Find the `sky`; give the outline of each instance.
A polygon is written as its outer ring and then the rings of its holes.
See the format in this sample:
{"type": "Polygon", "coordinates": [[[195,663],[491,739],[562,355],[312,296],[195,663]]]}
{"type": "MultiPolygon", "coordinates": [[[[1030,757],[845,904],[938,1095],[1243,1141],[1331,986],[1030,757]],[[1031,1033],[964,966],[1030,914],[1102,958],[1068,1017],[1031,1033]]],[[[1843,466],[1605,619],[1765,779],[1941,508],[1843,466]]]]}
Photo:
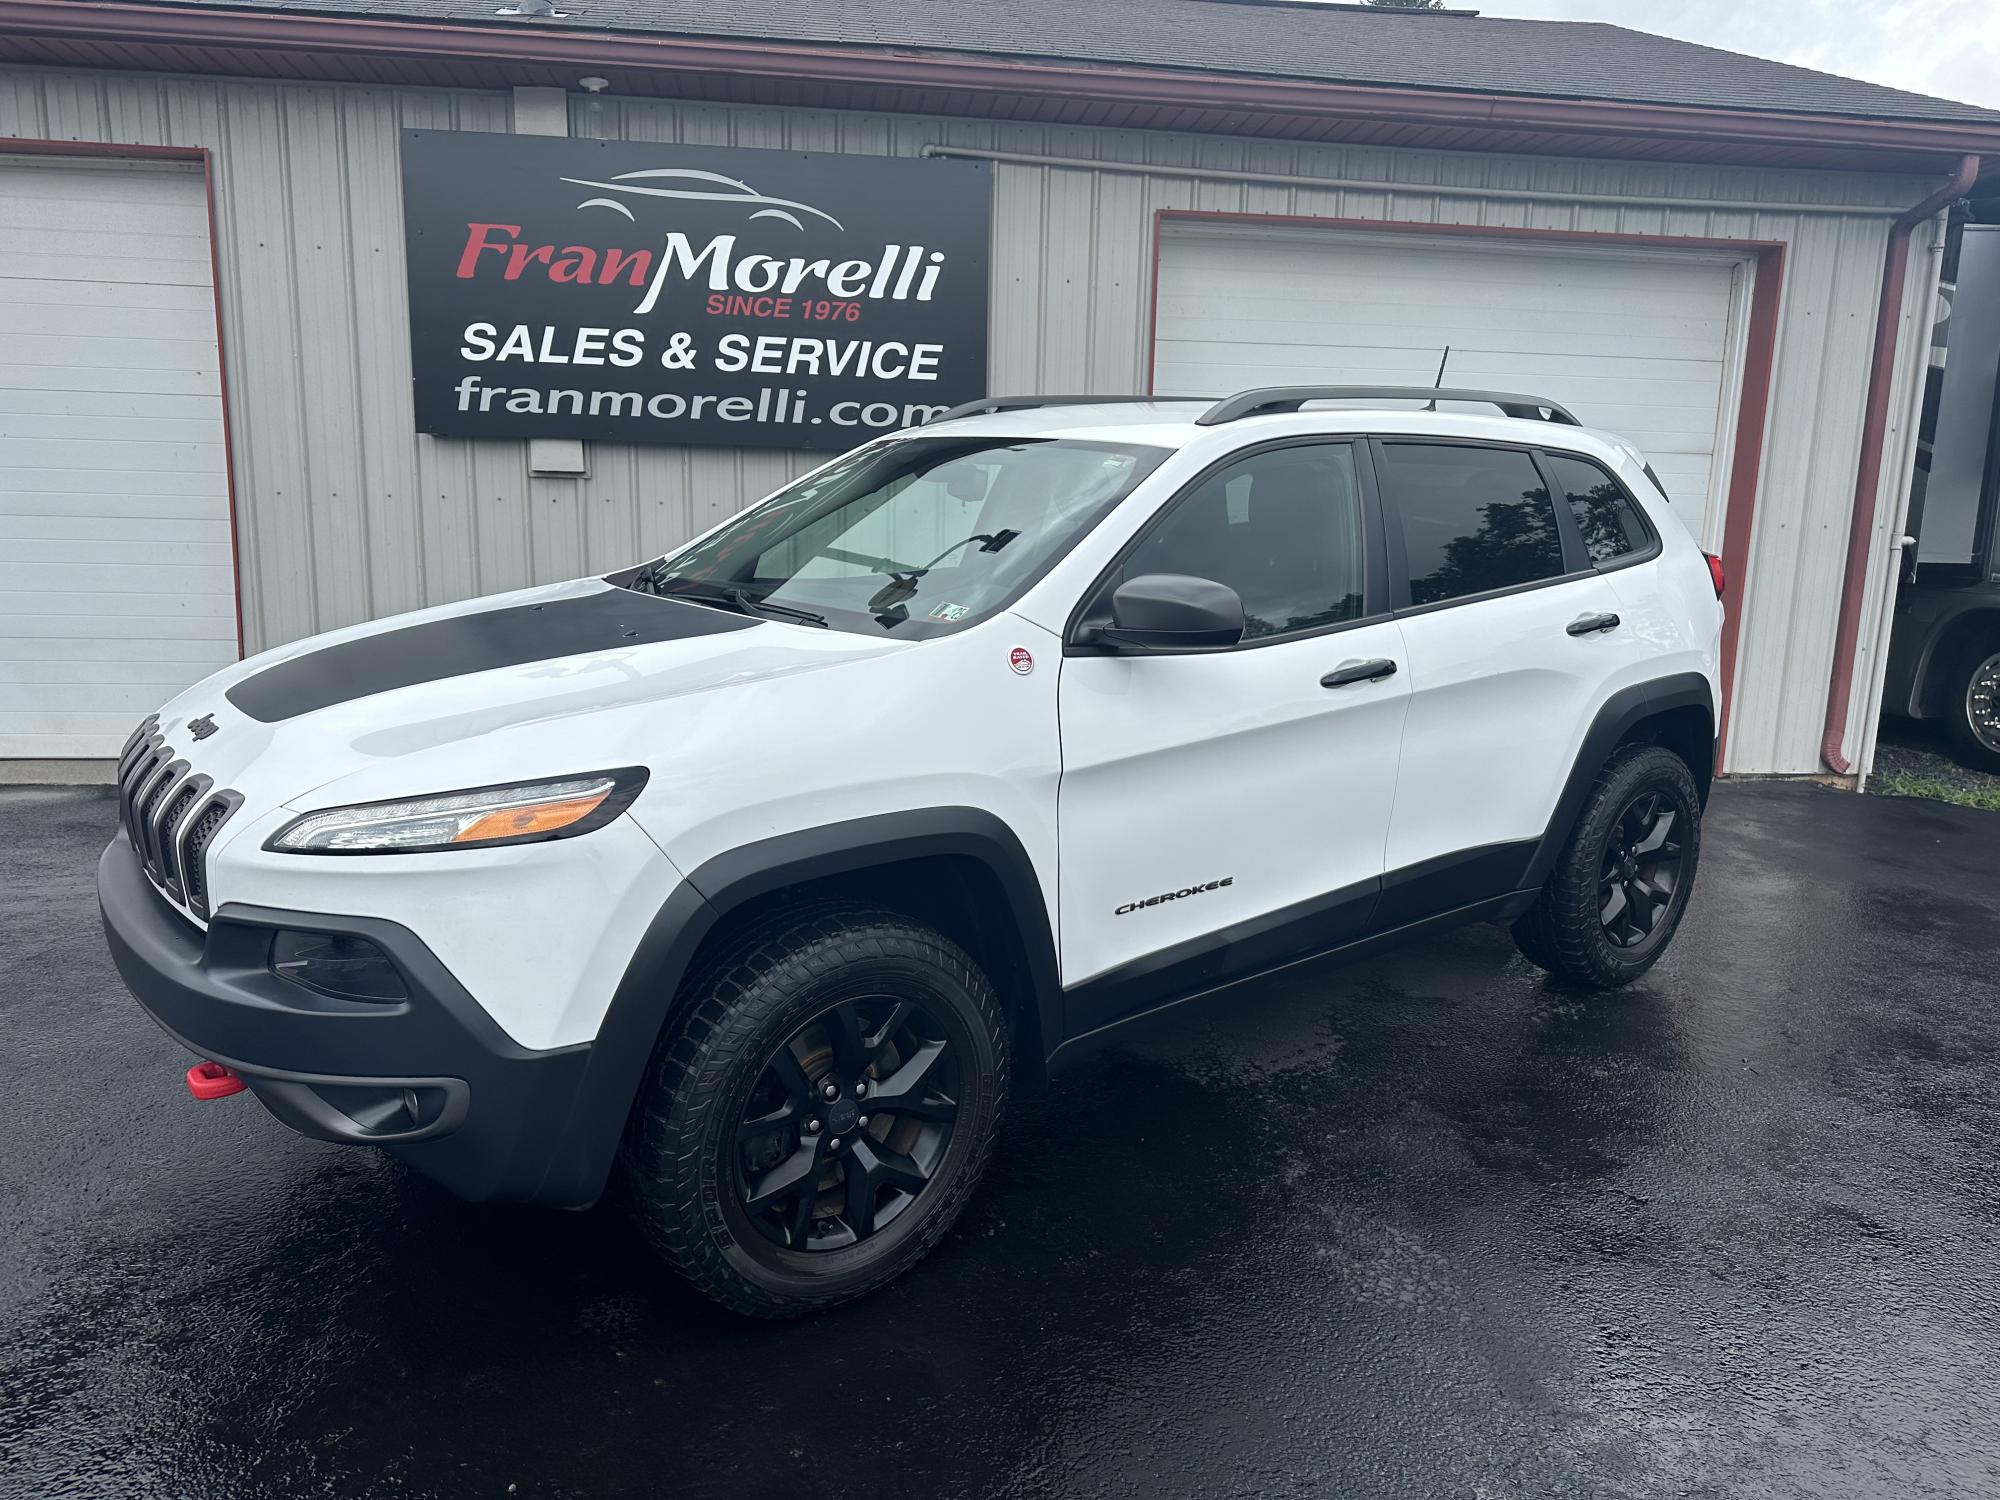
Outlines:
{"type": "Polygon", "coordinates": [[[1451,0],[1451,4],[1497,17],[1604,21],[1916,92],[2000,109],[2000,0],[1451,0]]]}

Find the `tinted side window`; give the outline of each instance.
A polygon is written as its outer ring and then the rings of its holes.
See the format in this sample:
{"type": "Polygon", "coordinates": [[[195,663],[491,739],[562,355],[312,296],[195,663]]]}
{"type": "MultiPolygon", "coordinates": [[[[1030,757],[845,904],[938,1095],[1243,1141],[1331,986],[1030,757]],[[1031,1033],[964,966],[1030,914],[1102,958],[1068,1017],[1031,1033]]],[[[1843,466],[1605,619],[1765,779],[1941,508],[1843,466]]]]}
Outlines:
{"type": "Polygon", "coordinates": [[[1351,444],[1291,446],[1254,455],[1215,473],[1176,506],[1126,559],[1122,579],[1158,573],[1184,574],[1225,583],[1240,594],[1246,615],[1246,640],[1342,623],[1362,616],[1365,577],[1361,505],[1351,444]]]}
{"type": "Polygon", "coordinates": [[[1644,522],[1630,498],[1611,475],[1593,462],[1568,455],[1545,454],[1558,484],[1563,488],[1593,563],[1602,563],[1647,548],[1650,540],[1644,522]]]}
{"type": "Polygon", "coordinates": [[[1531,458],[1524,452],[1459,445],[1433,445],[1392,442],[1383,444],[1379,478],[1384,501],[1403,537],[1413,605],[1424,605],[1561,576],[1566,570],[1555,509],[1531,458]]]}

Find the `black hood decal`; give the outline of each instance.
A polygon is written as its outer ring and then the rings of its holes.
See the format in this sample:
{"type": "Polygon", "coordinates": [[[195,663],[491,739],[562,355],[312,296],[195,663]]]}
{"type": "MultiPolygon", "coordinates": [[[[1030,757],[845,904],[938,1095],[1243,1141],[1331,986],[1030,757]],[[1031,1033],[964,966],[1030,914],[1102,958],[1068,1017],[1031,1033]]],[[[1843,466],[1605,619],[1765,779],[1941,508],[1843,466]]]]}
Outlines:
{"type": "Polygon", "coordinates": [[[230,687],[225,695],[236,708],[260,722],[277,722],[364,697],[473,673],[605,650],[755,628],[761,621],[693,604],[610,588],[584,595],[479,612],[395,629],[306,653],[266,669],[230,687]]]}

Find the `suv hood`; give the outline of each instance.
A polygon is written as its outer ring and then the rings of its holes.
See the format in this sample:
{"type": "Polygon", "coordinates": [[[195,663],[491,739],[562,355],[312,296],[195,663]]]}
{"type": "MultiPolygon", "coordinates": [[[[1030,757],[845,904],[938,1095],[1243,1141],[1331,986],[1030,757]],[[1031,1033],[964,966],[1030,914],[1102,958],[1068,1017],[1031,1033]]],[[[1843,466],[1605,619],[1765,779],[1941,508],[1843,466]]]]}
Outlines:
{"type": "Polygon", "coordinates": [[[354,778],[344,795],[389,797],[656,760],[672,733],[649,705],[725,687],[809,672],[905,650],[908,644],[747,616],[631,591],[591,578],[398,617],[313,638],[242,662],[176,697],[161,711],[160,730],[195,769],[263,806],[293,801],[333,781],[354,778]],[[211,736],[196,742],[191,725],[212,719],[211,736]],[[586,714],[602,721],[588,730],[569,722],[586,714]],[[426,763],[434,755],[450,767],[442,774],[426,763]]]}

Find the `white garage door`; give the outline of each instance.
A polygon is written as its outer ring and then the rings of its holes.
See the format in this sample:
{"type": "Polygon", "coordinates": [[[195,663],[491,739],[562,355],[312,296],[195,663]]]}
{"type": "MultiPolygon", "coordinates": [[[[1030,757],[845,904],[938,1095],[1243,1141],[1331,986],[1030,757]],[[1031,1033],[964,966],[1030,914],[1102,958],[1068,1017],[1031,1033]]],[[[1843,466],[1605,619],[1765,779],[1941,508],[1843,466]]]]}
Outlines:
{"type": "Polygon", "coordinates": [[[1647,452],[1673,500],[1704,521],[1696,534],[1719,539],[1726,408],[1733,407],[1740,335],[1735,310],[1750,273],[1727,258],[1679,253],[1583,251],[1548,245],[1304,229],[1258,230],[1169,224],[1161,237],[1154,387],[1165,394],[1221,394],[1266,384],[1434,384],[1445,348],[1451,348],[1445,384],[1544,395],[1569,407],[1587,424],[1621,433],[1647,452]]]}
{"type": "Polygon", "coordinates": [[[60,758],[114,756],[133,725],[170,695],[236,658],[236,610],[206,199],[197,170],[0,157],[0,757],[60,758]]]}

